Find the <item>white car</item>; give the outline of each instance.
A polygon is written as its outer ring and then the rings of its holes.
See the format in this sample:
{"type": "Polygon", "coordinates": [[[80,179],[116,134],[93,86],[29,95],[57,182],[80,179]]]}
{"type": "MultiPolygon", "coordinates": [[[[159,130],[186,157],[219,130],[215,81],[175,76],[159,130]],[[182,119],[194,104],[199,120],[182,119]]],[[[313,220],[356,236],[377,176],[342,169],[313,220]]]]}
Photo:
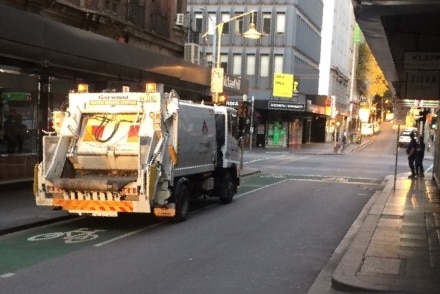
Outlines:
{"type": "Polygon", "coordinates": [[[361,134],[364,136],[372,136],[374,133],[373,129],[373,125],[370,123],[363,123],[361,126],[361,134]]]}
{"type": "Polygon", "coordinates": [[[407,129],[402,132],[399,137],[398,144],[399,147],[407,147],[411,139],[410,137],[410,133],[413,132],[415,136],[414,138],[417,138],[418,134],[417,129],[415,129],[409,128],[411,129],[407,129]]]}

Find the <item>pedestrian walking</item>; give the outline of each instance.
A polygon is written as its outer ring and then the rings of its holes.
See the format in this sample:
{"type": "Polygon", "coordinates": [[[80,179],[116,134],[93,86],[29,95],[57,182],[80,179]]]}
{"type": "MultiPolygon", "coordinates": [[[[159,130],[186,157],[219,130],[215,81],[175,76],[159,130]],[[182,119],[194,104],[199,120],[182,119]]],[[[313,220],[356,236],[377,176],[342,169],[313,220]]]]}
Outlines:
{"type": "Polygon", "coordinates": [[[420,177],[424,177],[424,172],[423,161],[424,157],[425,149],[424,137],[422,135],[418,137],[418,141],[416,146],[415,159],[415,171],[417,176],[420,177]]]}
{"type": "Polygon", "coordinates": [[[341,141],[342,146],[341,153],[345,152],[344,151],[346,146],[347,140],[346,136],[346,132],[345,132],[342,134],[341,141]]]}
{"type": "Polygon", "coordinates": [[[415,178],[416,176],[415,167],[415,163],[416,151],[417,143],[415,139],[415,135],[414,132],[411,132],[410,135],[410,141],[408,145],[406,151],[407,156],[408,154],[408,163],[411,173],[412,174],[407,177],[409,178],[415,178]]]}

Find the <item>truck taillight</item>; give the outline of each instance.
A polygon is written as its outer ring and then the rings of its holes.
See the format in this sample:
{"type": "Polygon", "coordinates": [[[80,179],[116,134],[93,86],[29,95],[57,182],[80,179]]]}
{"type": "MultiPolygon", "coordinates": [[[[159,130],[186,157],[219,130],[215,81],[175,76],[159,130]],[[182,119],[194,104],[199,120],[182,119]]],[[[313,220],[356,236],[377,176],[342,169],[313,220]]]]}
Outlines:
{"type": "Polygon", "coordinates": [[[48,193],[63,193],[64,191],[64,190],[59,188],[55,186],[46,186],[46,189],[48,193]]]}

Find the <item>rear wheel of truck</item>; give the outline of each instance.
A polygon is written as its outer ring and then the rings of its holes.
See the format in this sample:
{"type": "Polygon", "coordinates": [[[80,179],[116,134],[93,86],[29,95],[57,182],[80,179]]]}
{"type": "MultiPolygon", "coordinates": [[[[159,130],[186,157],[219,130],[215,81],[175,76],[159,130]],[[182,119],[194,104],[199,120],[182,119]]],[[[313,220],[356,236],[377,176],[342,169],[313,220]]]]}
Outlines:
{"type": "Polygon", "coordinates": [[[185,221],[188,215],[189,209],[189,191],[187,186],[185,182],[180,180],[177,184],[175,191],[174,197],[175,205],[175,216],[170,220],[175,223],[185,221]]]}
{"type": "Polygon", "coordinates": [[[234,187],[234,183],[230,174],[231,173],[227,173],[223,176],[221,188],[221,193],[219,198],[219,202],[222,204],[226,204],[232,202],[235,190],[234,187]]]}

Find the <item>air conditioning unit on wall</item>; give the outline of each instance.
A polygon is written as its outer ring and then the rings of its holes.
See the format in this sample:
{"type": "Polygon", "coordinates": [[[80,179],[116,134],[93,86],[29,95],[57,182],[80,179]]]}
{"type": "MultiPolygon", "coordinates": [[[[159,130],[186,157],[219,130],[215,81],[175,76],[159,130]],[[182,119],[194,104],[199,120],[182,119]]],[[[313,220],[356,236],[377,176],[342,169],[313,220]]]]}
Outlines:
{"type": "Polygon", "coordinates": [[[184,58],[185,60],[195,64],[199,64],[200,58],[200,48],[198,44],[192,43],[186,43],[184,47],[184,58]]]}
{"type": "Polygon", "coordinates": [[[183,26],[185,23],[185,15],[182,13],[177,13],[176,17],[176,21],[175,24],[179,26],[183,26]]]}

